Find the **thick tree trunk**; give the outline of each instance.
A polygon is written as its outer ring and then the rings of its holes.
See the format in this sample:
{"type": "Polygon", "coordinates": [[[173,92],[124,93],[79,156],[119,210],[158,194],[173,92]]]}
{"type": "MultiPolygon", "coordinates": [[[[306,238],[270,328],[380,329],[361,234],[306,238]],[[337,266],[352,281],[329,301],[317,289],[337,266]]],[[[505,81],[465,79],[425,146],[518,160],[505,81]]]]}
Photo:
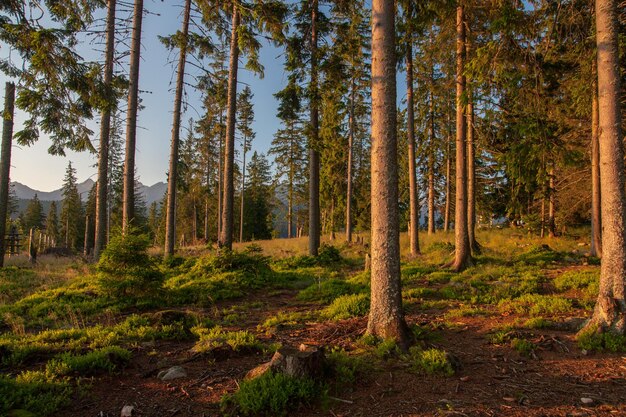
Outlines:
{"type": "Polygon", "coordinates": [[[626,328],[626,302],[624,294],[626,271],[626,223],[624,181],[624,154],[621,127],[620,88],[620,73],[618,47],[617,0],[596,0],[596,15],[598,78],[599,127],[600,159],[602,238],[602,251],[600,286],[598,298],[593,315],[588,325],[623,334],[626,328]]]}
{"type": "Polygon", "coordinates": [[[591,142],[591,183],[592,187],[591,194],[591,255],[598,257],[602,257],[602,243],[601,206],[600,177],[600,154],[598,124],[598,100],[597,77],[597,66],[595,57],[594,56],[592,70],[592,119],[591,142]]]}
{"type": "Polygon", "coordinates": [[[4,108],[2,117],[3,121],[2,140],[0,151],[1,152],[0,159],[0,267],[4,266],[4,256],[6,249],[5,245],[6,225],[9,197],[10,177],[11,154],[14,120],[15,84],[11,82],[6,82],[5,87],[4,108]]]}
{"type": "Polygon", "coordinates": [[[466,119],[464,102],[465,88],[465,78],[464,74],[465,58],[465,39],[464,8],[460,3],[457,7],[457,16],[456,27],[457,31],[456,48],[457,63],[456,78],[456,196],[455,219],[455,259],[453,263],[453,269],[458,272],[463,270],[472,264],[471,251],[468,232],[467,213],[467,176],[466,153],[466,119]]]}
{"type": "Polygon", "coordinates": [[[141,36],[143,13],[143,0],[135,0],[134,6],[132,39],[131,44],[130,67],[127,116],[126,137],[125,162],[124,167],[122,225],[123,233],[127,233],[129,228],[132,224],[134,217],[134,204],[135,161],[136,143],[137,115],[138,111],[139,71],[141,48],[141,36]]]}
{"type": "Polygon", "coordinates": [[[243,148],[242,153],[243,151],[242,174],[241,192],[240,205],[240,218],[239,243],[243,242],[243,230],[244,208],[244,197],[245,187],[246,153],[247,139],[244,134],[243,141],[243,148]]]}
{"type": "Polygon", "coordinates": [[[397,203],[398,193],[396,118],[395,12],[393,0],[372,0],[372,113],[371,180],[372,205],[371,210],[371,304],[367,332],[372,335],[384,338],[393,338],[404,348],[407,344],[407,328],[402,309],[400,269],[398,207],[397,203]]]}
{"type": "MultiPolygon", "coordinates": [[[[412,37],[410,31],[407,35],[406,68],[407,73],[406,77],[407,87],[407,125],[408,147],[408,161],[410,201],[410,226],[409,230],[410,250],[410,254],[414,257],[420,254],[419,239],[419,197],[417,185],[416,162],[415,139],[414,116],[413,79],[413,66],[412,37]]],[[[408,5],[407,15],[411,17],[411,10],[412,4],[409,0],[408,5]]]]}
{"type": "Polygon", "coordinates": [[[238,1],[233,1],[233,9],[229,69],[228,92],[228,109],[226,127],[226,138],[224,158],[224,170],[222,207],[222,222],[219,245],[228,249],[232,249],[233,232],[234,180],[234,153],[236,110],[237,86],[238,64],[239,51],[238,42],[238,29],[240,18],[238,7],[238,1]]]}
{"type": "Polygon", "coordinates": [[[352,80],[351,85],[350,101],[349,122],[348,147],[347,185],[346,206],[346,241],[351,244],[352,241],[352,198],[353,154],[354,130],[354,100],[355,91],[354,80],[352,80]]]}
{"type": "MultiPolygon", "coordinates": [[[[111,113],[112,105],[108,104],[101,115],[101,124],[98,163],[98,174],[96,196],[96,215],[95,224],[94,259],[97,260],[101,252],[106,245],[107,228],[108,184],[108,171],[111,113]]],[[[104,85],[110,98],[110,89],[112,80],[114,59],[115,41],[116,0],[108,0],[107,5],[106,36],[106,43],[104,73],[104,85]]]]}
{"type": "MultiPolygon", "coordinates": [[[[180,127],[182,100],[184,85],[185,67],[187,55],[187,43],[191,4],[191,0],[186,0],[183,14],[182,37],[177,74],[175,98],[174,105],[171,143],[168,180],[167,201],[166,224],[165,249],[164,254],[166,257],[174,254],[176,234],[176,192],[177,188],[180,136],[180,127]]],[[[194,241],[196,236],[194,233],[194,241]]]]}
{"type": "Polygon", "coordinates": [[[310,121],[311,133],[309,147],[309,255],[313,256],[317,256],[320,243],[320,207],[319,200],[320,180],[319,142],[319,110],[318,90],[317,46],[318,40],[317,30],[318,0],[312,0],[311,29],[311,54],[310,63],[311,67],[310,82],[310,92],[311,96],[310,103],[310,121]]]}

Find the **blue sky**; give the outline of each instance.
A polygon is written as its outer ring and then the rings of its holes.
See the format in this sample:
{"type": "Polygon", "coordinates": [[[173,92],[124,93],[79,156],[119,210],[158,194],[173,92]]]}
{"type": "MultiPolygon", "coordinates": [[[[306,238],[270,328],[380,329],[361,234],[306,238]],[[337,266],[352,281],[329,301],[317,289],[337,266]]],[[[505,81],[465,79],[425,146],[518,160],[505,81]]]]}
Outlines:
{"type": "MultiPolygon", "coordinates": [[[[140,89],[151,93],[142,93],[144,109],[139,113],[138,122],[139,126],[137,140],[137,167],[140,181],[147,185],[166,180],[171,132],[173,97],[171,82],[174,69],[168,63],[168,52],[157,39],[157,35],[167,35],[175,32],[180,26],[180,9],[179,2],[146,1],[145,6],[151,13],[144,16],[142,60],[140,66],[140,89]]],[[[68,152],[67,158],[49,155],[47,151],[49,144],[48,138],[42,136],[36,145],[24,148],[13,145],[11,179],[43,191],[49,191],[60,187],[69,159],[76,168],[79,181],[96,177],[96,154],[68,152]]],[[[262,80],[242,68],[239,73],[239,90],[243,89],[244,83],[251,85],[254,95],[255,122],[253,127],[257,133],[253,149],[266,153],[279,124],[275,114],[277,105],[273,96],[286,82],[283,65],[282,51],[265,43],[260,54],[261,61],[265,67],[265,76],[262,80]]],[[[184,116],[182,126],[186,127],[189,117],[198,118],[201,111],[200,94],[188,86],[187,91],[190,106],[184,116]]],[[[94,144],[97,144],[98,126],[95,122],[89,125],[94,132],[94,144]]],[[[19,130],[24,116],[17,113],[15,131],[19,130]]],[[[2,90],[7,77],[0,74],[2,90]]],[[[86,57],[91,54],[85,50],[82,55],[86,57]]],[[[4,91],[0,91],[0,95],[4,101],[4,91]]]]}

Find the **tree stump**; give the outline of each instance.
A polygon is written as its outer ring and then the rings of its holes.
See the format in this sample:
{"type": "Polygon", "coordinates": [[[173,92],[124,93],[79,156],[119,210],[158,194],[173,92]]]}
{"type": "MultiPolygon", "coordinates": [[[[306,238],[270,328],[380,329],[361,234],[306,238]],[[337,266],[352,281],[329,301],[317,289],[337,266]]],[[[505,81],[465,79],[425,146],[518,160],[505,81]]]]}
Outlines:
{"type": "Polygon", "coordinates": [[[325,357],[322,350],[314,346],[309,346],[302,344],[298,349],[291,347],[282,347],[276,352],[270,361],[255,368],[249,371],[244,379],[248,380],[253,379],[261,376],[270,371],[281,373],[293,377],[318,379],[322,376],[323,372],[325,357]]]}

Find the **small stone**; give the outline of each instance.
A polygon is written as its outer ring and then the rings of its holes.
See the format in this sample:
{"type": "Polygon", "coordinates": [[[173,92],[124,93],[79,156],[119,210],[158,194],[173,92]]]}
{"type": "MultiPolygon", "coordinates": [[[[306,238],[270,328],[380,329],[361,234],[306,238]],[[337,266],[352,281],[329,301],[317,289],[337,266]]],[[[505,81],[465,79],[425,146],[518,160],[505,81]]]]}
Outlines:
{"type": "Polygon", "coordinates": [[[512,397],[504,397],[503,400],[507,402],[516,402],[516,399],[512,397]]]}
{"type": "Polygon", "coordinates": [[[588,405],[588,404],[592,404],[594,401],[593,399],[586,397],[582,397],[581,400],[582,403],[588,405]]]}
{"type": "Polygon", "coordinates": [[[469,376],[464,376],[460,378],[460,381],[465,382],[466,382],[470,379],[469,376]]]}
{"type": "Polygon", "coordinates": [[[122,409],[121,412],[120,417],[132,417],[134,414],[134,406],[125,405],[122,409]]]}
{"type": "Polygon", "coordinates": [[[168,381],[176,379],[181,378],[187,377],[187,374],[184,368],[180,366],[173,366],[167,370],[161,371],[157,376],[160,380],[164,381],[168,381]]]}
{"type": "Polygon", "coordinates": [[[588,355],[589,352],[585,349],[581,349],[583,350],[581,351],[582,355],[586,355],[584,356],[588,355]]]}

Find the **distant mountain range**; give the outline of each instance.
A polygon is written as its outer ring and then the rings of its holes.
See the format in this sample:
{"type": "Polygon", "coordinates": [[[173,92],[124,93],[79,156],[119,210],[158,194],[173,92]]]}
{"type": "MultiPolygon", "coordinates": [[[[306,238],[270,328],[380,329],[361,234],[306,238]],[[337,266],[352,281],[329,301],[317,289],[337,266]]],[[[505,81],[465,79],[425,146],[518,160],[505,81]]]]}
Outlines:
{"type": "MultiPolygon", "coordinates": [[[[22,211],[33,197],[37,194],[38,198],[43,202],[60,201],[64,198],[62,188],[49,192],[36,190],[26,185],[14,181],[10,184],[20,202],[18,210],[22,211]]],[[[159,182],[151,186],[147,186],[139,183],[139,192],[144,198],[148,207],[154,202],[160,202],[165,194],[167,189],[167,184],[163,182],[159,182]]],[[[76,185],[82,200],[86,201],[89,192],[94,185],[93,179],[88,179],[83,182],[76,185]]],[[[47,210],[48,203],[43,209],[47,210]]]]}

